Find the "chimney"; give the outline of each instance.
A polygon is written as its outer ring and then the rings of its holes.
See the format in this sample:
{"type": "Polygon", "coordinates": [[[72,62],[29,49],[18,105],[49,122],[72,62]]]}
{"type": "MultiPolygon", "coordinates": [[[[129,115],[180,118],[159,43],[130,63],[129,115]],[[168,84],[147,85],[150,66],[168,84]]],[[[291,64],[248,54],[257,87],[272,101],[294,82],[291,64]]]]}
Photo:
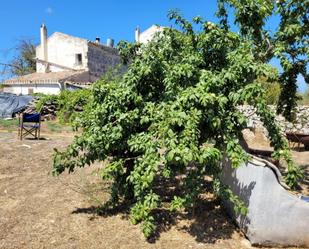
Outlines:
{"type": "Polygon", "coordinates": [[[108,38],[107,40],[107,44],[105,44],[109,47],[113,48],[114,46],[114,39],[108,38]]]}
{"type": "Polygon", "coordinates": [[[138,25],[135,31],[135,42],[140,42],[140,28],[138,25]]]}
{"type": "Polygon", "coordinates": [[[100,44],[100,37],[96,37],[95,42],[95,43],[100,44]]]}
{"type": "Polygon", "coordinates": [[[47,40],[47,29],[45,24],[44,23],[41,25],[40,32],[41,48],[41,52],[42,60],[46,62],[45,67],[45,71],[46,73],[48,69],[47,60],[48,62],[48,57],[47,40]]]}

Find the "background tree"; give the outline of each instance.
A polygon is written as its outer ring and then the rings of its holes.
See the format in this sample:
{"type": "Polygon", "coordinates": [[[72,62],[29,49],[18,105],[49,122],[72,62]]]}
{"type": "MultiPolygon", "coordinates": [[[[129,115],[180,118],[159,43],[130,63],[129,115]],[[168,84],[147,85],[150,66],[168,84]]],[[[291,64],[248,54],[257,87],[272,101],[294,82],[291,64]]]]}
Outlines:
{"type": "Polygon", "coordinates": [[[279,101],[279,98],[281,94],[281,86],[279,82],[275,81],[270,81],[266,78],[264,77],[260,77],[262,78],[258,79],[265,91],[265,95],[266,103],[270,105],[275,105],[276,107],[279,101]]]}
{"type": "Polygon", "coordinates": [[[223,27],[228,28],[228,23],[227,6],[235,9],[235,16],[234,23],[238,25],[241,33],[243,37],[252,41],[257,53],[256,58],[266,62],[273,58],[279,59],[283,71],[280,75],[278,80],[282,89],[278,104],[278,113],[282,113],[290,122],[296,117],[294,113],[298,98],[297,91],[297,77],[300,73],[304,78],[305,82],[309,84],[309,78],[307,66],[308,65],[309,43],[309,18],[308,14],[309,4],[309,0],[277,0],[276,2],[272,0],[219,0],[219,9],[217,14],[221,19],[221,23],[223,27]],[[273,14],[280,15],[280,22],[276,32],[272,35],[269,30],[264,29],[265,20],[273,14]]]}
{"type": "Polygon", "coordinates": [[[143,231],[146,237],[151,236],[155,230],[155,210],[162,207],[162,203],[171,210],[182,208],[191,209],[204,191],[203,184],[206,174],[213,178],[213,190],[219,195],[232,201],[239,212],[246,212],[245,206],[227,187],[221,184],[220,177],[223,165],[219,162],[226,156],[235,168],[251,158],[241,146],[242,135],[241,130],[247,126],[247,120],[237,107],[244,104],[249,104],[255,107],[257,112],[269,133],[269,138],[274,149],[273,158],[286,161],[288,172],[285,179],[288,185],[295,187],[301,176],[300,169],[293,164],[287,142],[275,122],[275,115],[268,107],[262,82],[264,78],[273,83],[282,76],[268,62],[277,50],[271,37],[262,29],[266,18],[271,15],[274,7],[273,1],[219,1],[220,25],[205,21],[199,16],[192,21],[201,28],[196,32],[192,24],[173,11],[168,15],[178,26],[179,30],[167,28],[146,45],[122,42],[118,45],[125,62],[131,61],[127,73],[120,79],[102,79],[93,85],[92,96],[77,124],[84,130],[64,152],[55,151],[53,172],[56,176],[67,170],[72,173],[75,168],[90,165],[96,160],[108,162],[101,173],[103,179],[109,179],[111,195],[110,201],[105,205],[113,207],[123,203],[131,208],[131,219],[134,224],[141,222],[143,231]],[[225,7],[227,3],[236,8],[236,21],[240,26],[240,34],[230,31],[225,7]],[[176,191],[172,193],[172,198],[167,198],[162,190],[165,182],[175,187],[175,179],[179,182],[176,191]]]}
{"type": "Polygon", "coordinates": [[[29,39],[22,39],[20,40],[19,40],[16,46],[13,50],[14,54],[13,58],[8,62],[7,63],[3,62],[0,63],[1,68],[2,66],[1,74],[3,75],[7,75],[20,76],[32,73],[36,71],[36,62],[35,55],[36,57],[35,44],[29,39]]]}

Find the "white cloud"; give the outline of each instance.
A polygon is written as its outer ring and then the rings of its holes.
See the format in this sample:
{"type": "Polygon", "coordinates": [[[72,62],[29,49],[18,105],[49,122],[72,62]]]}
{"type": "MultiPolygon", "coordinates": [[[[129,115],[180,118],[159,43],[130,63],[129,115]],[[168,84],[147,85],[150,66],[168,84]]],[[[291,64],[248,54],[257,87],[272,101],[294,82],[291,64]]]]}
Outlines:
{"type": "Polygon", "coordinates": [[[47,7],[45,10],[46,13],[50,15],[53,14],[54,11],[53,10],[51,7],[47,7]]]}

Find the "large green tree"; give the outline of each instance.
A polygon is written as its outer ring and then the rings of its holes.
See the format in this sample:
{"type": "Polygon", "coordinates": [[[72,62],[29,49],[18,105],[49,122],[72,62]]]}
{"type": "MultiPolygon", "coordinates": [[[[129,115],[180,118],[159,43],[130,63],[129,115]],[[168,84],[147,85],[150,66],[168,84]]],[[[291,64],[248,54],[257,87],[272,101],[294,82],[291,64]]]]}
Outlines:
{"type": "Polygon", "coordinates": [[[294,113],[298,98],[297,94],[297,76],[302,75],[306,83],[309,83],[309,78],[307,66],[308,65],[309,43],[309,0],[279,0],[275,1],[271,0],[218,0],[219,6],[218,15],[221,19],[222,26],[227,29],[229,28],[227,7],[235,8],[235,16],[234,23],[239,26],[242,37],[252,41],[256,51],[256,58],[268,63],[270,59],[275,58],[279,59],[282,68],[282,72],[279,76],[279,81],[282,87],[281,95],[278,104],[278,113],[282,113],[288,120],[292,121],[296,117],[294,113]],[[265,22],[269,16],[276,15],[280,17],[280,22],[274,33],[264,28],[265,22]]]}
{"type": "MultiPolygon", "coordinates": [[[[190,208],[194,205],[203,189],[203,183],[206,175],[210,175],[214,180],[214,188],[218,194],[230,199],[240,211],[245,211],[243,204],[228,188],[220,183],[220,175],[223,167],[220,163],[223,157],[228,157],[235,168],[251,158],[241,146],[242,135],[241,130],[246,127],[246,119],[237,107],[246,103],[254,106],[269,132],[269,138],[274,148],[273,158],[285,160],[288,171],[286,182],[291,186],[295,186],[301,175],[291,158],[287,142],[282,136],[274,118],[275,114],[268,108],[260,79],[277,80],[281,76],[268,62],[277,49],[271,39],[280,39],[268,37],[262,29],[266,18],[272,13],[274,6],[272,1],[220,1],[218,14],[222,21],[217,25],[197,17],[193,20],[195,25],[185,20],[174,11],[168,15],[178,25],[178,29],[167,28],[146,45],[121,42],[119,48],[125,62],[130,62],[127,73],[120,79],[102,79],[93,86],[91,99],[77,124],[84,130],[66,150],[61,152],[56,150],[53,171],[56,175],[66,171],[73,172],[75,168],[90,165],[96,160],[108,162],[102,169],[102,178],[110,180],[111,200],[106,204],[114,206],[124,202],[131,207],[131,219],[133,223],[142,222],[142,229],[147,238],[155,231],[154,211],[161,206],[162,200],[173,210],[179,208],[190,208]],[[180,191],[174,193],[172,200],[166,198],[157,186],[165,182],[173,183],[176,178],[180,182],[180,191]],[[235,8],[236,23],[240,24],[240,34],[230,31],[226,9],[227,4],[235,8]]],[[[278,56],[284,52],[278,51],[278,56]]]]}

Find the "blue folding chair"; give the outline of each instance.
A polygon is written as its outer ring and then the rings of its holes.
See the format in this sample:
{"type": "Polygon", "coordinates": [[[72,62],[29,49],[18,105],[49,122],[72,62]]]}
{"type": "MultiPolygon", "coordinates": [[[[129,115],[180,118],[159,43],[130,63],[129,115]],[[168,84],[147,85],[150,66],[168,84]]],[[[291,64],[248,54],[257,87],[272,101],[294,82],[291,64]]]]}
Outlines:
{"type": "Polygon", "coordinates": [[[29,135],[32,135],[34,138],[39,139],[40,137],[41,119],[41,115],[38,113],[22,113],[19,118],[19,124],[18,135],[21,141],[25,136],[29,135]]]}

